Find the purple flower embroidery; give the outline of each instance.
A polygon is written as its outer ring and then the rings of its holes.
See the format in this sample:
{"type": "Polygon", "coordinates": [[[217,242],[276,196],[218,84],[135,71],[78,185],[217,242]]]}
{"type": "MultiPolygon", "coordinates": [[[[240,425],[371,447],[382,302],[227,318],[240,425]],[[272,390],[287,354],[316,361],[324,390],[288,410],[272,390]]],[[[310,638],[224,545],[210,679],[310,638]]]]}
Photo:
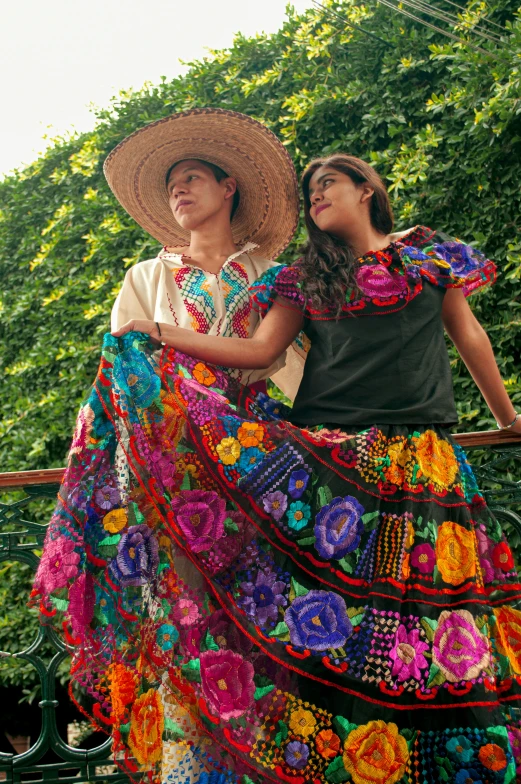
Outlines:
{"type": "Polygon", "coordinates": [[[253,679],[254,673],[253,665],[244,659],[241,655],[230,650],[213,651],[202,652],[200,658],[200,665],[202,689],[204,697],[213,711],[225,721],[242,716],[252,704],[255,687],[253,679]]]}
{"type": "Polygon", "coordinates": [[[375,265],[362,265],[359,269],[356,275],[357,283],[361,291],[369,297],[388,298],[394,295],[399,295],[406,289],[407,283],[403,276],[396,274],[391,274],[387,268],[380,263],[375,265]]]}
{"type": "Polygon", "coordinates": [[[189,546],[194,553],[209,550],[215,542],[224,535],[224,521],[226,517],[226,505],[224,499],[220,498],[215,491],[195,490],[191,491],[187,490],[179,493],[172,499],[171,506],[176,516],[176,520],[185,535],[189,546]]]}
{"type": "Polygon", "coordinates": [[[266,624],[269,618],[274,621],[278,618],[278,607],[286,606],[287,600],[283,594],[287,587],[283,581],[279,581],[276,574],[269,570],[258,570],[255,582],[242,582],[241,587],[244,595],[237,603],[262,629],[266,624]]]}
{"type": "Polygon", "coordinates": [[[290,477],[288,491],[290,496],[294,499],[298,499],[302,496],[306,489],[309,481],[309,475],[304,469],[300,469],[293,472],[290,477]]]}
{"type": "Polygon", "coordinates": [[[432,574],[436,559],[434,550],[430,544],[427,543],[416,546],[411,553],[411,564],[422,573],[427,574],[432,574]]]}
{"type": "Polygon", "coordinates": [[[403,624],[400,624],[396,633],[393,647],[390,652],[390,658],[393,663],[392,674],[400,683],[414,677],[418,681],[421,677],[421,670],[428,668],[428,663],[423,653],[429,648],[428,644],[420,640],[420,633],[418,629],[414,629],[408,632],[403,624]]]}
{"type": "Polygon", "coordinates": [[[285,612],[285,621],[289,629],[291,644],[297,647],[309,649],[315,651],[324,651],[330,648],[334,649],[343,646],[348,638],[352,635],[353,629],[348,616],[344,599],[336,593],[317,590],[313,590],[305,595],[297,597],[285,612]]]}
{"type": "Polygon", "coordinates": [[[127,532],[123,534],[118,544],[118,553],[116,557],[111,563],[110,568],[117,580],[124,586],[134,586],[143,585],[155,575],[159,561],[157,540],[149,527],[144,524],[129,527],[127,532]]]}
{"type": "Polygon", "coordinates": [[[452,274],[458,277],[465,277],[471,272],[482,266],[482,261],[476,251],[469,246],[455,241],[448,241],[441,244],[434,245],[434,249],[438,256],[450,265],[452,274]],[[474,257],[475,252],[478,257],[474,257]]]}
{"type": "Polygon", "coordinates": [[[35,586],[43,596],[47,596],[56,590],[65,586],[70,579],[76,576],[80,559],[79,553],[75,552],[75,543],[63,535],[58,538],[47,542],[39,565],[35,581],[35,586]]]}
{"type": "Polygon", "coordinates": [[[168,487],[173,484],[176,470],[175,463],[171,462],[167,455],[164,455],[159,447],[157,447],[150,456],[152,463],[152,468],[159,479],[163,486],[168,487]]]}
{"type": "Polygon", "coordinates": [[[111,509],[119,503],[120,499],[119,493],[117,489],[109,485],[104,485],[104,486],[96,490],[94,494],[94,500],[100,508],[106,511],[111,509]]]}
{"type": "Polygon", "coordinates": [[[309,749],[308,745],[299,741],[292,741],[287,746],[284,753],[285,759],[289,766],[298,769],[303,769],[307,764],[309,753],[309,749]]]}
{"type": "Polygon", "coordinates": [[[453,682],[469,680],[477,677],[490,663],[490,652],[487,638],[478,631],[471,613],[467,610],[457,610],[452,612],[444,610],[440,615],[433,642],[433,663],[440,668],[448,681],[453,682]]]}
{"type": "Polygon", "coordinates": [[[322,508],[317,515],[314,530],[316,541],[315,546],[320,555],[326,559],[340,559],[358,547],[364,528],[361,517],[365,510],[354,497],[347,496],[334,498],[330,503],[322,508]]]}
{"type": "Polygon", "coordinates": [[[262,500],[265,511],[273,517],[277,522],[280,521],[287,508],[287,496],[280,491],[275,491],[266,495],[262,500]]]}
{"type": "Polygon", "coordinates": [[[95,592],[93,579],[91,574],[87,572],[82,572],[72,585],[69,591],[69,604],[68,611],[73,631],[75,635],[83,637],[93,617],[95,602],[95,592]]]}
{"type": "Polygon", "coordinates": [[[413,260],[417,261],[421,261],[428,260],[429,256],[419,249],[413,246],[403,246],[399,251],[401,257],[405,256],[413,260]]]}

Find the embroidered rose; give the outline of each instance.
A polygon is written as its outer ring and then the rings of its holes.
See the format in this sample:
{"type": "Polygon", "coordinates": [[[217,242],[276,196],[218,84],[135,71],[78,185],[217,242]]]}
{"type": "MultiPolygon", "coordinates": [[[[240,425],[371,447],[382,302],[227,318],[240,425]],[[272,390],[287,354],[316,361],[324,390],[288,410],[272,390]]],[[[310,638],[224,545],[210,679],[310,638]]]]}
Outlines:
{"type": "Polygon", "coordinates": [[[356,729],[351,731],[344,743],[343,761],[346,769],[351,775],[356,784],[394,784],[400,780],[406,771],[409,755],[407,743],[404,737],[399,734],[396,724],[377,720],[360,726],[356,729]]]}
{"type": "Polygon", "coordinates": [[[322,508],[317,515],[314,530],[316,541],[315,546],[320,555],[326,559],[341,559],[348,553],[353,551],[358,547],[364,528],[361,517],[365,510],[354,497],[347,496],[334,498],[330,503],[322,508]]]}
{"type": "Polygon", "coordinates": [[[356,280],[359,288],[365,295],[382,299],[389,298],[395,295],[399,295],[406,289],[407,285],[405,278],[401,275],[396,273],[392,273],[385,267],[379,264],[373,265],[366,264],[359,267],[356,276],[356,280]]]}
{"type": "Polygon", "coordinates": [[[315,651],[322,651],[342,647],[354,631],[348,616],[344,599],[336,593],[318,590],[312,590],[305,595],[297,597],[285,612],[285,621],[289,629],[291,644],[297,647],[305,648],[315,651]]]}
{"type": "Polygon", "coordinates": [[[521,611],[505,606],[494,609],[494,614],[496,618],[496,642],[499,652],[507,656],[514,673],[521,674],[521,611]]]}
{"type": "Polygon", "coordinates": [[[288,500],[286,495],[280,491],[274,491],[264,496],[262,500],[265,511],[273,517],[278,522],[281,520],[287,508],[287,502],[288,500]]]}
{"type": "Polygon", "coordinates": [[[514,561],[512,553],[506,542],[501,542],[496,545],[492,551],[492,561],[495,567],[505,572],[513,571],[514,565],[514,561]]]}
{"type": "Polygon", "coordinates": [[[465,581],[474,577],[476,573],[476,542],[473,530],[468,530],[455,522],[445,521],[439,528],[436,543],[436,562],[441,575],[444,581],[455,586],[459,585],[465,581]]]}
{"type": "Polygon", "coordinates": [[[441,244],[434,244],[434,250],[445,262],[449,264],[453,275],[457,277],[466,277],[467,275],[483,265],[482,258],[478,255],[474,257],[475,252],[470,246],[454,241],[448,241],[441,244]]]}
{"type": "Polygon", "coordinates": [[[260,627],[264,627],[269,620],[277,621],[279,608],[287,605],[287,600],[284,595],[287,589],[286,583],[279,580],[276,574],[270,570],[259,569],[254,582],[242,582],[241,587],[243,596],[238,600],[238,604],[260,627]]]}
{"type": "Polygon", "coordinates": [[[252,704],[255,687],[253,679],[254,673],[253,665],[244,659],[241,655],[230,650],[211,651],[202,652],[200,657],[202,690],[205,698],[214,713],[225,721],[242,716],[252,704]]]}
{"type": "Polygon", "coordinates": [[[403,624],[400,624],[395,634],[394,643],[389,655],[393,664],[391,673],[400,683],[411,678],[418,680],[422,677],[421,670],[428,668],[428,663],[423,653],[430,647],[420,639],[420,633],[418,629],[413,629],[408,632],[403,624]]]}
{"type": "Polygon", "coordinates": [[[418,545],[414,548],[411,554],[411,564],[415,567],[422,573],[431,575],[436,562],[435,553],[431,545],[425,542],[424,544],[418,545]]]}
{"type": "Polygon", "coordinates": [[[136,699],[132,706],[128,741],[131,752],[140,764],[149,764],[158,762],[161,758],[162,752],[162,736],[164,728],[164,710],[159,692],[155,689],[150,689],[136,699]]]}
{"type": "Polygon", "coordinates": [[[417,438],[413,440],[416,447],[416,458],[421,471],[418,475],[418,481],[430,480],[439,490],[446,490],[451,488],[455,481],[458,473],[458,463],[450,443],[438,437],[433,430],[428,429],[417,438]]]}
{"type": "Polygon", "coordinates": [[[74,634],[83,637],[87,628],[92,620],[94,612],[95,600],[95,593],[94,584],[92,576],[89,572],[82,572],[69,589],[69,603],[68,612],[74,634]]]}
{"type": "Polygon", "coordinates": [[[154,577],[159,563],[158,544],[153,532],[144,524],[130,527],[122,536],[118,544],[118,550],[116,558],[110,564],[111,571],[118,581],[124,586],[135,586],[142,585],[154,577]]]}
{"type": "Polygon", "coordinates": [[[60,536],[56,539],[47,541],[38,569],[35,581],[35,586],[44,597],[65,586],[77,574],[80,557],[79,553],[75,551],[75,542],[64,536],[60,536]]]}
{"type": "Polygon", "coordinates": [[[490,664],[490,652],[487,638],[478,629],[470,612],[466,610],[457,610],[452,612],[444,610],[439,617],[438,623],[433,642],[433,663],[438,666],[449,682],[467,681],[477,677],[490,664]]]}
{"type": "Polygon", "coordinates": [[[171,504],[177,522],[186,537],[187,543],[191,550],[196,553],[210,549],[216,541],[224,535],[224,522],[226,518],[226,502],[213,491],[197,490],[184,490],[173,497],[171,504]]]}

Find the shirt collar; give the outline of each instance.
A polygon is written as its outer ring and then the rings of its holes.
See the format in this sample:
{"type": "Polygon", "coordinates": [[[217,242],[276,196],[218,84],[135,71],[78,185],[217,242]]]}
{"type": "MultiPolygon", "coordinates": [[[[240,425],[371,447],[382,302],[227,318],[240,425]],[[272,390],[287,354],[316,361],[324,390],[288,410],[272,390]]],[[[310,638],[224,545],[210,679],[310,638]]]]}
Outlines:
{"type": "MultiPolygon", "coordinates": [[[[179,252],[173,252],[166,246],[158,253],[158,258],[171,262],[180,266],[192,266],[183,264],[183,254],[179,252]]],[[[251,242],[247,242],[225,260],[223,267],[229,262],[242,255],[258,247],[257,243],[251,242]]],[[[200,268],[193,265],[195,268],[200,269],[200,268]]]]}

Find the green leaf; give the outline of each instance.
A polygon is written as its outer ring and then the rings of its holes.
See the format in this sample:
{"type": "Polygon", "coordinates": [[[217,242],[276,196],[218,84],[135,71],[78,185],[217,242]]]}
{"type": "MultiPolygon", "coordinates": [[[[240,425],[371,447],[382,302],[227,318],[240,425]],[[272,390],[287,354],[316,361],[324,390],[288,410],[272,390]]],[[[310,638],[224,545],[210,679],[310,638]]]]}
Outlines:
{"type": "MultiPolygon", "coordinates": [[[[303,596],[307,594],[309,590],[300,584],[299,584],[292,576],[290,581],[291,587],[291,593],[294,597],[303,596]]],[[[294,601],[291,598],[290,601],[294,601]]]]}
{"type": "Polygon", "coordinates": [[[309,536],[311,537],[307,537],[297,540],[297,544],[301,546],[310,546],[314,544],[316,540],[316,536],[309,536]]]}
{"type": "Polygon", "coordinates": [[[361,519],[364,524],[364,526],[368,531],[373,529],[373,528],[377,527],[376,525],[372,526],[368,525],[373,521],[378,521],[380,516],[380,511],[373,511],[375,512],[370,512],[363,515],[361,519]]]}
{"type": "Polygon", "coordinates": [[[353,567],[351,563],[345,558],[343,558],[338,561],[338,563],[341,567],[346,573],[351,574],[353,571],[353,567]]]}
{"type": "Polygon", "coordinates": [[[343,743],[346,739],[352,730],[356,729],[358,725],[350,722],[342,716],[336,716],[333,720],[333,724],[338,735],[343,743]]]}
{"type": "Polygon", "coordinates": [[[99,546],[108,546],[117,545],[121,538],[121,534],[117,534],[110,536],[106,537],[102,540],[99,542],[99,546]]]}
{"type": "Polygon", "coordinates": [[[230,518],[229,517],[225,519],[224,524],[225,531],[229,534],[232,533],[238,533],[239,529],[237,524],[230,518]]]}
{"type": "Polygon", "coordinates": [[[186,471],[184,475],[183,479],[180,490],[190,490],[191,488],[191,479],[190,472],[186,471]]]}
{"type": "Polygon", "coordinates": [[[290,636],[289,635],[289,628],[285,622],[281,621],[276,626],[269,634],[269,636],[274,637],[280,638],[286,635],[290,636]]]}
{"type": "Polygon", "coordinates": [[[340,784],[351,779],[345,768],[342,756],[339,756],[334,759],[326,769],[324,774],[327,782],[330,784],[340,784]]]}
{"type": "Polygon", "coordinates": [[[185,736],[184,730],[182,728],[177,722],[166,716],[164,720],[164,726],[168,733],[170,733],[174,740],[179,740],[184,738],[185,736]]]}
{"type": "Polygon", "coordinates": [[[317,494],[320,507],[326,506],[331,502],[332,498],[332,494],[330,488],[326,486],[321,486],[323,487],[318,488],[317,494]]]}
{"type": "Polygon", "coordinates": [[[429,676],[427,684],[428,687],[435,687],[441,685],[446,682],[446,677],[439,668],[435,664],[431,664],[429,671],[429,676]]]}
{"type": "Polygon", "coordinates": [[[200,662],[199,657],[198,659],[192,660],[181,667],[181,671],[184,677],[188,680],[194,682],[201,682],[200,669],[200,662]]]}
{"type": "Polygon", "coordinates": [[[270,693],[275,687],[274,683],[270,685],[268,685],[261,687],[256,687],[254,694],[254,700],[258,700],[270,693]]]}
{"type": "Polygon", "coordinates": [[[220,650],[220,649],[216,642],[214,638],[207,630],[204,639],[201,646],[202,650],[205,651],[211,650],[216,651],[220,650]]]}
{"type": "Polygon", "coordinates": [[[52,596],[50,598],[52,603],[56,608],[58,611],[62,612],[66,611],[69,605],[69,602],[70,601],[52,596]]]}
{"type": "Polygon", "coordinates": [[[438,622],[435,620],[426,617],[422,617],[420,621],[421,625],[425,632],[428,641],[431,642],[434,640],[434,635],[437,628],[438,622]]]}
{"type": "Polygon", "coordinates": [[[359,626],[363,619],[365,614],[364,612],[358,614],[351,617],[350,620],[353,627],[355,627],[359,626]]]}
{"type": "Polygon", "coordinates": [[[288,727],[283,721],[279,720],[277,725],[279,729],[274,738],[276,745],[280,747],[282,743],[288,736],[289,732],[288,727]]]}

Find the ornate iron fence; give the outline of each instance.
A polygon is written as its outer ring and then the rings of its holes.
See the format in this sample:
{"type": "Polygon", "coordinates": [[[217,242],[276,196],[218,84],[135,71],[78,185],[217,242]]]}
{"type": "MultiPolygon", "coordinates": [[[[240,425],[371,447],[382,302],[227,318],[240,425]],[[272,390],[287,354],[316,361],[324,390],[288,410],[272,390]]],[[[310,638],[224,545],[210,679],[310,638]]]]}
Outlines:
{"type": "MultiPolygon", "coordinates": [[[[18,652],[0,652],[0,656],[11,656],[29,663],[36,669],[41,685],[41,729],[38,739],[28,750],[19,754],[0,753],[0,774],[8,784],[31,784],[38,781],[47,784],[66,784],[70,782],[126,781],[127,777],[112,766],[110,739],[93,749],[74,748],[63,739],[58,731],[57,714],[59,703],[55,695],[56,677],[59,664],[70,654],[64,641],[48,626],[40,625],[35,639],[26,649],[18,652]],[[42,763],[43,756],[50,750],[59,761],[42,763]],[[50,656],[44,655],[44,649],[50,646],[54,653],[50,656]]],[[[508,533],[514,533],[521,544],[521,437],[493,431],[456,435],[457,442],[467,449],[486,450],[485,455],[480,454],[480,464],[474,466],[480,486],[490,507],[505,526],[508,533]]],[[[64,469],[0,474],[0,494],[15,490],[24,492],[23,498],[0,504],[0,562],[16,561],[28,564],[32,569],[36,569],[38,561],[37,551],[42,548],[47,525],[25,520],[28,506],[36,500],[55,497],[64,469]]]]}

